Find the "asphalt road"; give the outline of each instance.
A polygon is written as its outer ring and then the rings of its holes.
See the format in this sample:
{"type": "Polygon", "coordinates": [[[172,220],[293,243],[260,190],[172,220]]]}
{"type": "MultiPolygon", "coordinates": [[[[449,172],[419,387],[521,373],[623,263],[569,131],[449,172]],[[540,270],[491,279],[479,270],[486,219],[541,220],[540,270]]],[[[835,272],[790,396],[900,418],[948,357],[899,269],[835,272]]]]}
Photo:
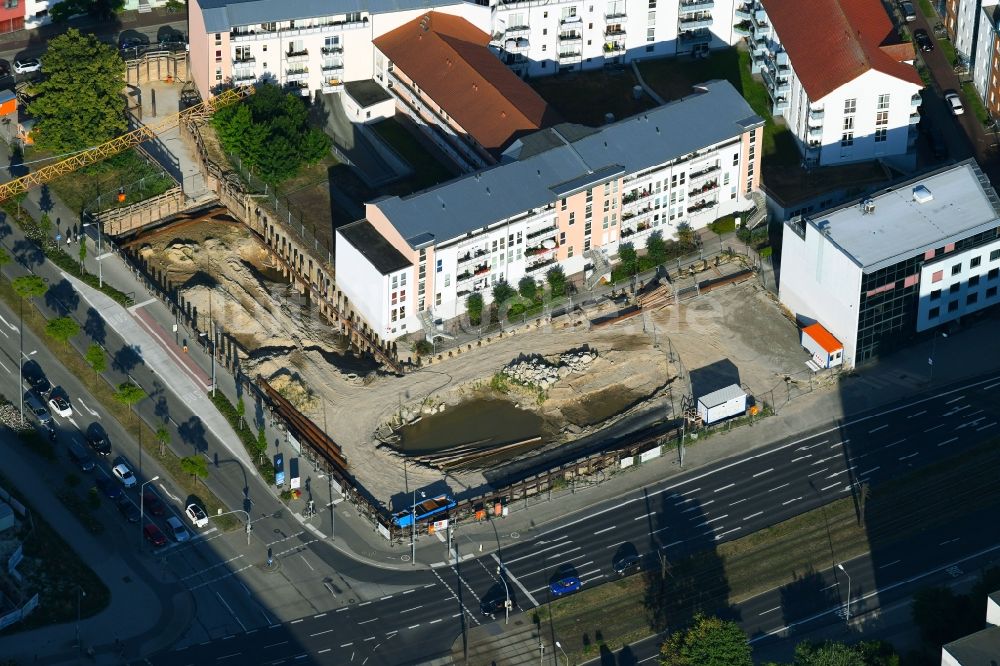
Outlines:
{"type": "MultiPolygon", "coordinates": [[[[663,550],[673,559],[753,532],[849,494],[851,479],[877,485],[880,481],[960,452],[1000,432],[1000,377],[992,376],[852,418],[849,422],[831,427],[822,427],[741,458],[727,460],[593,507],[502,551],[509,587],[519,611],[549,601],[549,581],[563,575],[578,575],[586,586],[598,585],[613,576],[612,563],[616,556],[631,549],[643,554],[663,550]]],[[[454,638],[467,628],[491,621],[478,612],[480,599],[503,593],[496,554],[475,558],[464,552],[460,529],[456,541],[460,564],[391,576],[407,584],[384,595],[250,633],[151,658],[153,664],[257,663],[270,665],[286,659],[325,664],[403,664],[423,661],[448,651],[454,638]]],[[[766,613],[772,602],[766,596],[746,611],[749,618],[759,608],[750,632],[760,636],[815,613],[809,603],[783,600],[781,613],[766,613]]],[[[996,535],[981,529],[974,538],[962,538],[950,549],[926,549],[927,560],[914,559],[912,566],[921,567],[938,555],[969,553],[969,548],[996,543],[996,535]]],[[[519,535],[507,533],[498,535],[506,541],[519,535]]],[[[880,575],[880,585],[890,578],[880,575]]],[[[860,591],[866,580],[858,578],[860,591]]]]}

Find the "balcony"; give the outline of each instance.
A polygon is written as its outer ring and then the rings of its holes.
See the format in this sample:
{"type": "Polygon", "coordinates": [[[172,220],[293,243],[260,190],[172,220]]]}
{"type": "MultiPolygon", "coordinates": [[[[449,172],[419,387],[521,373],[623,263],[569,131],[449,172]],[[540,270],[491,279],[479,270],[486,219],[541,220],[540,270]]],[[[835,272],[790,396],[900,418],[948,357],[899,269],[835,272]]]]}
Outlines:
{"type": "Polygon", "coordinates": [[[618,42],[609,42],[604,44],[603,49],[605,54],[612,54],[621,53],[625,51],[625,47],[624,43],[618,42]]]}
{"type": "Polygon", "coordinates": [[[821,122],[824,118],[825,113],[824,109],[820,108],[818,109],[810,108],[809,113],[809,121],[817,121],[821,122]]]}
{"type": "MultiPolygon", "coordinates": [[[[486,255],[488,250],[480,249],[474,252],[470,251],[458,259],[458,265],[460,266],[468,262],[486,255]]],[[[527,238],[531,238],[530,234],[527,238]]]]}
{"type": "Polygon", "coordinates": [[[504,48],[509,52],[522,51],[528,49],[530,44],[528,37],[515,38],[517,39],[512,38],[506,39],[504,43],[504,48]]]}
{"type": "Polygon", "coordinates": [[[790,63],[789,58],[787,52],[782,50],[776,53],[774,57],[774,61],[776,65],[779,69],[790,68],[790,63]]]}
{"type": "Polygon", "coordinates": [[[735,17],[742,20],[748,21],[752,18],[752,13],[750,7],[746,4],[739,6],[735,9],[734,14],[735,17]]]}
{"type": "Polygon", "coordinates": [[[713,23],[713,19],[711,15],[699,16],[684,18],[679,19],[679,28],[682,30],[693,30],[711,27],[713,23]]]}
{"type": "Polygon", "coordinates": [[[718,179],[712,180],[714,181],[707,182],[700,186],[692,188],[689,192],[689,199],[712,191],[718,189],[719,185],[718,179]]]}
{"type": "Polygon", "coordinates": [[[343,63],[333,62],[325,62],[322,66],[322,71],[324,75],[328,75],[335,72],[343,72],[344,67],[343,63]]]}
{"type": "Polygon", "coordinates": [[[751,26],[749,20],[745,20],[740,23],[733,26],[734,33],[743,36],[749,36],[751,33],[751,26]]]}
{"type": "Polygon", "coordinates": [[[808,134],[809,138],[816,139],[821,138],[823,133],[823,129],[820,125],[820,127],[808,127],[808,134]]]}
{"type": "Polygon", "coordinates": [[[789,92],[790,86],[787,78],[777,76],[775,72],[765,67],[761,72],[765,85],[772,98],[781,93],[789,92]]]}
{"type": "Polygon", "coordinates": [[[691,173],[688,179],[689,183],[693,183],[698,181],[719,171],[721,168],[719,164],[713,164],[695,173],[691,173]]]}
{"type": "Polygon", "coordinates": [[[558,60],[561,65],[579,63],[582,61],[582,57],[581,53],[577,52],[572,52],[568,53],[559,53],[558,60]]]}
{"type": "Polygon", "coordinates": [[[515,26],[507,27],[503,35],[508,39],[522,37],[528,37],[530,30],[529,26],[523,25],[519,26],[515,26]]]}
{"type": "Polygon", "coordinates": [[[916,112],[910,114],[909,119],[909,125],[915,125],[919,123],[921,118],[920,114],[916,112]]]}
{"type": "Polygon", "coordinates": [[[684,14],[698,12],[708,12],[713,10],[715,6],[714,0],[691,0],[679,3],[679,14],[684,14]]]}
{"type": "Polygon", "coordinates": [[[622,25],[610,25],[605,28],[604,35],[606,39],[612,39],[625,36],[626,32],[622,25]]]}
{"type": "Polygon", "coordinates": [[[235,84],[246,84],[256,80],[257,76],[253,70],[239,70],[234,73],[232,78],[235,84]]]}
{"type": "Polygon", "coordinates": [[[553,257],[548,259],[532,265],[527,267],[526,270],[527,273],[531,273],[536,272],[557,263],[557,259],[553,257]]]}
{"type": "Polygon", "coordinates": [[[718,201],[712,200],[703,200],[687,208],[687,212],[690,214],[695,214],[706,210],[716,206],[718,201]]]}
{"type": "Polygon", "coordinates": [[[625,21],[627,17],[626,13],[623,11],[616,11],[616,12],[604,15],[605,23],[621,22],[625,21]]]}
{"type": "Polygon", "coordinates": [[[755,60],[764,58],[768,52],[768,40],[766,37],[754,36],[751,39],[750,46],[752,54],[755,60]]]}
{"type": "Polygon", "coordinates": [[[240,58],[234,58],[232,62],[234,67],[237,68],[254,67],[256,61],[254,57],[244,57],[240,58]]]}
{"type": "Polygon", "coordinates": [[[535,257],[548,254],[554,251],[557,247],[556,243],[551,242],[552,247],[547,247],[543,244],[525,248],[524,253],[525,257],[535,257]]]}
{"type": "Polygon", "coordinates": [[[916,92],[911,98],[911,108],[915,108],[922,105],[922,98],[920,94],[916,92]]]}
{"type": "Polygon", "coordinates": [[[285,87],[289,92],[298,94],[302,96],[310,96],[310,89],[308,85],[309,84],[304,81],[287,82],[285,87]]]}
{"type": "Polygon", "coordinates": [[[525,235],[526,240],[530,240],[544,236],[549,235],[554,235],[558,230],[557,226],[548,227],[531,232],[525,235]]]}
{"type": "Polygon", "coordinates": [[[783,112],[789,108],[789,101],[787,97],[783,96],[779,96],[773,99],[773,103],[772,108],[774,112],[783,112]]]}
{"type": "Polygon", "coordinates": [[[582,42],[582,34],[574,32],[570,32],[568,33],[563,33],[559,35],[559,40],[560,44],[577,44],[582,42]]]}
{"type": "Polygon", "coordinates": [[[300,51],[288,51],[285,55],[285,60],[287,64],[291,64],[304,63],[308,61],[308,50],[302,50],[300,51]]]}
{"type": "Polygon", "coordinates": [[[290,83],[297,82],[303,82],[307,80],[309,75],[309,72],[307,68],[298,68],[286,70],[286,82],[290,83]]]}
{"type": "Polygon", "coordinates": [[[582,25],[582,17],[573,15],[575,16],[572,16],[563,17],[560,22],[560,25],[567,26],[582,25]]]}
{"type": "Polygon", "coordinates": [[[344,84],[342,80],[336,78],[332,78],[324,81],[322,85],[322,93],[333,93],[342,92],[344,88],[344,84]]]}

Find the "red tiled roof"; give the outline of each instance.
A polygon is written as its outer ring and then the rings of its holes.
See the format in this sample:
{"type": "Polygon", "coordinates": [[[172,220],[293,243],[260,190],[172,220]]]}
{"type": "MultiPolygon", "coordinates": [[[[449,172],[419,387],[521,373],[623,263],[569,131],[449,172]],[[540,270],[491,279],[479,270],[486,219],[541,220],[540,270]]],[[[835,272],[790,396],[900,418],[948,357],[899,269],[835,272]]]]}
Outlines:
{"type": "Polygon", "coordinates": [[[922,86],[922,82],[914,67],[899,61],[896,52],[888,53],[880,47],[899,43],[895,28],[879,0],[761,0],[778,38],[789,55],[792,66],[811,100],[818,101],[834,90],[871,69],[922,86]]]}
{"type": "Polygon", "coordinates": [[[491,37],[462,18],[439,12],[430,12],[374,40],[375,46],[394,63],[394,67],[410,79],[483,147],[497,154],[519,135],[560,122],[555,113],[540,96],[509,69],[486,47],[491,37]]]}
{"type": "Polygon", "coordinates": [[[822,347],[827,353],[832,354],[843,349],[843,345],[826,329],[818,322],[805,327],[801,332],[806,335],[822,347]]]}

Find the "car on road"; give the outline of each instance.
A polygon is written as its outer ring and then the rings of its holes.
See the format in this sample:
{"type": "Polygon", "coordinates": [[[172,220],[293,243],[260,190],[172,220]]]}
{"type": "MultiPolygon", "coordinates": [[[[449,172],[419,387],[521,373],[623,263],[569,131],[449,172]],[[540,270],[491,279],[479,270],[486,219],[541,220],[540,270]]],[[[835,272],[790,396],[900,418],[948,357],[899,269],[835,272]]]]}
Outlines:
{"type": "Polygon", "coordinates": [[[153,523],[148,523],[143,528],[143,534],[146,540],[156,547],[161,547],[167,544],[167,539],[160,529],[153,523]]]}
{"type": "Polygon", "coordinates": [[[186,541],[190,538],[190,534],[179,519],[175,516],[170,516],[166,521],[169,530],[175,541],[180,542],[186,541]]]}
{"type": "Polygon", "coordinates": [[[94,470],[95,464],[85,447],[78,441],[75,438],[68,443],[68,452],[71,459],[82,471],[88,472],[94,470]]]}
{"type": "Polygon", "coordinates": [[[207,515],[201,507],[193,503],[186,506],[185,513],[192,524],[199,528],[207,527],[209,521],[207,515]]]}
{"type": "Polygon", "coordinates": [[[31,388],[41,395],[48,393],[51,389],[51,385],[38,362],[33,359],[24,363],[22,367],[22,376],[28,383],[31,388]]]}
{"type": "Polygon", "coordinates": [[[121,486],[112,478],[101,476],[96,481],[96,485],[99,489],[108,499],[117,500],[123,493],[121,486]]]}
{"type": "Polygon", "coordinates": [[[175,48],[179,50],[182,46],[186,45],[187,41],[184,35],[179,33],[168,35],[160,39],[159,44],[160,48],[168,49],[175,48]]]}
{"type": "Polygon", "coordinates": [[[642,567],[642,558],[638,555],[629,555],[618,559],[613,562],[613,569],[616,575],[624,577],[641,571],[642,567]]]}
{"type": "Polygon", "coordinates": [[[126,495],[122,494],[116,501],[119,510],[128,521],[132,523],[138,523],[141,518],[140,510],[130,498],[126,495]]]}
{"type": "Polygon", "coordinates": [[[33,390],[29,390],[24,395],[24,404],[36,418],[41,425],[46,426],[52,422],[52,417],[48,410],[40,399],[33,390]]]}
{"type": "Polygon", "coordinates": [[[934,45],[933,41],[925,30],[919,29],[913,32],[915,41],[919,49],[923,52],[930,52],[934,50],[934,45]]]}
{"type": "Polygon", "coordinates": [[[559,597],[574,593],[580,590],[582,586],[582,582],[578,577],[572,576],[567,576],[554,581],[550,583],[550,591],[553,597],[559,597]]]}
{"type": "Polygon", "coordinates": [[[15,72],[19,74],[31,73],[40,71],[42,64],[40,60],[41,59],[33,58],[32,59],[18,60],[14,60],[13,65],[15,72]]]}
{"type": "Polygon", "coordinates": [[[55,387],[49,395],[48,405],[53,412],[64,418],[70,417],[74,414],[65,390],[60,387],[55,387]]]}
{"type": "Polygon", "coordinates": [[[156,517],[163,517],[166,513],[166,508],[162,501],[154,491],[147,489],[142,494],[142,498],[143,510],[156,517]]]}
{"type": "Polygon", "coordinates": [[[127,488],[131,488],[136,485],[137,481],[134,475],[128,466],[124,463],[117,463],[112,469],[114,476],[127,488]]]}
{"type": "Polygon", "coordinates": [[[964,108],[960,96],[954,91],[949,91],[945,93],[944,98],[951,113],[956,116],[964,114],[964,108]]]}
{"type": "Polygon", "coordinates": [[[917,16],[912,2],[902,2],[900,5],[903,16],[906,22],[911,22],[916,21],[917,16]]]}
{"type": "Polygon", "coordinates": [[[88,444],[94,451],[103,456],[109,456],[111,452],[111,445],[110,440],[105,430],[101,424],[97,422],[93,422],[88,427],[85,436],[88,444]]]}
{"type": "Polygon", "coordinates": [[[506,609],[506,596],[495,596],[481,600],[480,608],[481,612],[484,616],[494,617],[498,614],[504,614],[506,609]]]}

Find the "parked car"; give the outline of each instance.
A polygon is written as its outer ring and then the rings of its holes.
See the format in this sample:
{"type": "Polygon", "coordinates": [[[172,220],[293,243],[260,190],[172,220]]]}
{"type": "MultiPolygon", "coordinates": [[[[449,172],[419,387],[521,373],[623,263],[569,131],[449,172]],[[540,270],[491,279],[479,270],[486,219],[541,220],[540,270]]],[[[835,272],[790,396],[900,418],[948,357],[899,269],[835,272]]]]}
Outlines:
{"type": "Polygon", "coordinates": [[[64,418],[71,417],[73,413],[72,408],[65,390],[60,387],[56,387],[50,392],[48,404],[52,411],[64,418]]]}
{"type": "Polygon", "coordinates": [[[136,478],[127,465],[123,463],[120,463],[115,465],[112,469],[114,475],[127,489],[135,486],[137,482],[136,478]]]}
{"type": "Polygon", "coordinates": [[[19,60],[14,60],[13,65],[16,73],[21,74],[37,72],[41,70],[41,63],[40,59],[35,58],[31,59],[19,60]]]}
{"type": "Polygon", "coordinates": [[[148,513],[157,517],[163,517],[166,513],[166,508],[162,501],[154,491],[148,489],[143,492],[142,496],[143,510],[148,513]]]}
{"type": "Polygon", "coordinates": [[[119,510],[128,521],[134,523],[138,523],[141,517],[140,510],[130,498],[126,495],[122,494],[116,501],[119,510]]]}
{"type": "Polygon", "coordinates": [[[207,516],[202,508],[196,504],[191,504],[186,507],[185,512],[188,518],[195,527],[202,528],[207,527],[209,521],[207,516]]]}
{"type": "Polygon", "coordinates": [[[0,78],[7,77],[11,75],[11,66],[9,62],[5,60],[0,59],[0,78]]]}
{"type": "Polygon", "coordinates": [[[50,391],[51,385],[37,361],[31,360],[24,363],[22,367],[22,377],[28,382],[29,386],[40,395],[45,395],[50,391]]]}
{"type": "Polygon", "coordinates": [[[167,544],[167,539],[160,529],[154,523],[148,523],[143,528],[143,536],[155,547],[161,547],[167,544]]]}
{"type": "Polygon", "coordinates": [[[103,456],[108,456],[111,452],[111,445],[110,440],[105,430],[101,424],[97,422],[93,422],[88,427],[85,436],[88,444],[94,451],[103,456]]]}
{"type": "Polygon", "coordinates": [[[915,41],[919,49],[923,52],[930,52],[934,50],[934,45],[933,40],[924,29],[919,29],[913,32],[915,41]]]}
{"type": "Polygon", "coordinates": [[[902,2],[900,6],[904,18],[906,22],[911,22],[916,21],[917,16],[912,2],[902,2]]]}
{"type": "Polygon", "coordinates": [[[104,476],[100,476],[96,481],[96,485],[99,489],[108,499],[117,500],[123,493],[121,486],[114,479],[104,476]]]}
{"type": "Polygon", "coordinates": [[[187,41],[184,35],[179,33],[168,35],[160,39],[159,44],[161,48],[168,49],[175,48],[179,50],[181,46],[185,45],[187,41]]]}
{"type": "Polygon", "coordinates": [[[945,93],[944,98],[952,114],[957,116],[964,114],[964,108],[960,96],[954,91],[949,91],[945,93]]]}
{"type": "Polygon", "coordinates": [[[131,50],[148,46],[148,42],[146,40],[138,38],[125,38],[120,41],[119,45],[122,50],[131,50]]]}
{"type": "Polygon", "coordinates": [[[85,447],[78,441],[74,438],[68,445],[68,450],[71,460],[83,471],[87,472],[92,471],[95,467],[94,461],[88,453],[85,447]]]}
{"type": "Polygon", "coordinates": [[[624,577],[639,572],[642,568],[642,558],[638,555],[629,555],[613,561],[613,569],[616,575],[624,577]]]}
{"type": "Polygon", "coordinates": [[[167,518],[166,522],[171,533],[176,542],[181,542],[187,541],[190,537],[190,534],[179,519],[175,516],[171,516],[167,518]]]}
{"type": "Polygon", "coordinates": [[[46,426],[52,422],[52,417],[48,410],[40,399],[33,390],[29,390],[24,395],[24,404],[36,418],[41,425],[46,426]]]}
{"type": "Polygon", "coordinates": [[[575,592],[580,590],[582,586],[582,582],[578,577],[572,576],[568,576],[557,580],[550,583],[550,592],[555,597],[561,597],[575,592]]]}

